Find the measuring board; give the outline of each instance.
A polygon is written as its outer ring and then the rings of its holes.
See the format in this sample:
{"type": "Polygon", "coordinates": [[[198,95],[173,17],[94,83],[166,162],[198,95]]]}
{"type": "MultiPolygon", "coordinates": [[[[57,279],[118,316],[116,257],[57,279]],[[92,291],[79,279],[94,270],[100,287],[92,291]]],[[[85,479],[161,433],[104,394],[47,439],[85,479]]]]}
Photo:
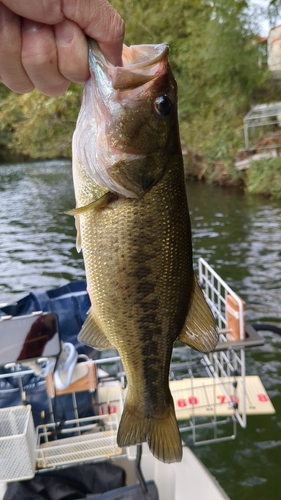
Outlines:
{"type": "MultiPolygon", "coordinates": [[[[196,416],[228,416],[233,415],[233,404],[236,404],[238,412],[242,401],[242,392],[243,388],[242,381],[242,377],[237,377],[233,379],[226,377],[221,377],[219,379],[207,377],[205,378],[191,378],[173,381],[170,382],[170,387],[175,405],[176,415],[178,420],[190,418],[196,416]],[[238,383],[235,389],[233,382],[238,383]]],[[[274,414],[275,410],[259,377],[257,376],[245,376],[246,400],[246,415],[263,414],[274,414]]]]}
{"type": "MultiPolygon", "coordinates": [[[[188,378],[180,380],[170,381],[170,387],[174,401],[177,420],[184,420],[196,416],[211,417],[215,415],[220,416],[228,416],[233,415],[234,410],[232,404],[236,402],[238,411],[242,400],[242,377],[231,378],[225,377],[218,379],[210,377],[203,378],[188,378]],[[233,385],[233,381],[237,382],[236,390],[233,385]]],[[[246,415],[265,414],[274,414],[275,410],[259,377],[257,376],[245,376],[246,396],[246,415]]],[[[117,413],[120,419],[122,410],[122,401],[125,397],[125,393],[120,386],[107,386],[98,388],[100,410],[101,414],[112,413],[117,413]]]]}

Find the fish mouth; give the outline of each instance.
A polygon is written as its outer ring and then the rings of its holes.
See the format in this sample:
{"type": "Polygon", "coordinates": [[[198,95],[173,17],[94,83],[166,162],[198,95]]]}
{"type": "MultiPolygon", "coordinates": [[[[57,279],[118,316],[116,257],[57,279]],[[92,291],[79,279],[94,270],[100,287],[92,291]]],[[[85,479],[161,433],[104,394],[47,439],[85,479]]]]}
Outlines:
{"type": "Polygon", "coordinates": [[[99,48],[97,43],[93,40],[89,40],[89,58],[91,69],[97,64],[101,67],[103,71],[111,81],[112,88],[115,90],[132,90],[149,82],[166,70],[168,59],[169,47],[166,43],[158,44],[135,45],[129,46],[123,45],[122,60],[123,66],[116,67],[106,60],[99,48]]]}
{"type": "MultiPolygon", "coordinates": [[[[167,44],[133,46],[129,47],[123,46],[123,67],[116,67],[108,61],[101,52],[96,42],[89,40],[89,62],[91,77],[85,85],[82,104],[73,140],[73,154],[79,161],[90,178],[100,187],[126,198],[139,198],[140,189],[129,179],[123,179],[121,174],[127,169],[136,172],[139,184],[143,185],[142,171],[148,168],[149,160],[160,152],[158,144],[144,144],[140,141],[131,140],[133,134],[130,119],[141,114],[143,104],[149,96],[154,84],[158,82],[157,91],[168,88],[170,81],[162,77],[167,73],[169,48],[167,44]],[[133,117],[127,120],[127,116],[133,117]]],[[[147,124],[146,120],[140,120],[140,128],[147,124]]],[[[150,114],[150,100],[147,107],[150,114]]]]}
{"type": "Polygon", "coordinates": [[[169,47],[165,42],[160,44],[133,45],[129,47],[123,44],[123,49],[122,56],[123,66],[127,68],[131,66],[135,69],[139,69],[146,68],[157,63],[167,56],[169,52],[169,47]]]}

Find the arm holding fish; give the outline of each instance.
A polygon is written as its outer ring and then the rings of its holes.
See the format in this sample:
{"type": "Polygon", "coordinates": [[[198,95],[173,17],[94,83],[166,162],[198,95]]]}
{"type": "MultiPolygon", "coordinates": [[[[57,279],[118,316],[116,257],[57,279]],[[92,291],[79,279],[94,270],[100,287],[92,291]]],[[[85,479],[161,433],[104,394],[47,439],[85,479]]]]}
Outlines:
{"type": "Polygon", "coordinates": [[[89,77],[87,35],[96,40],[106,57],[114,64],[122,64],[121,56],[124,32],[124,23],[120,16],[106,0],[30,0],[26,2],[20,2],[16,0],[1,0],[0,5],[0,79],[8,87],[15,92],[20,93],[30,92],[35,88],[50,96],[59,95],[66,91],[71,81],[83,84],[89,77]]]}

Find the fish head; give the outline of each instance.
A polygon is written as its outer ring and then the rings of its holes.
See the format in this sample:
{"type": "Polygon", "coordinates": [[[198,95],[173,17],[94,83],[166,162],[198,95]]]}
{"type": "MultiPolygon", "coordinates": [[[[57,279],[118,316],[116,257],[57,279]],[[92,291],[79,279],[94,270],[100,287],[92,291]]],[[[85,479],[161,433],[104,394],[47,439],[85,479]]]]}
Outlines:
{"type": "Polygon", "coordinates": [[[91,77],[85,86],[82,105],[73,141],[74,152],[92,179],[99,185],[122,196],[137,198],[143,194],[160,179],[164,172],[170,154],[174,152],[179,144],[177,109],[177,86],[168,61],[168,44],[130,46],[123,46],[123,67],[116,67],[106,60],[95,42],[90,42],[89,58],[91,77]]]}

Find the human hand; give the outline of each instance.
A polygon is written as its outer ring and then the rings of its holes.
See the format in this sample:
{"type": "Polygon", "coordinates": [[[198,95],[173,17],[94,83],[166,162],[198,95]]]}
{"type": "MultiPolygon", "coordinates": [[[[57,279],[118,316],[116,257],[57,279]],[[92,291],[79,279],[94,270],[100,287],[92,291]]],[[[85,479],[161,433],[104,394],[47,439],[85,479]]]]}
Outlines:
{"type": "Polygon", "coordinates": [[[0,0],[0,80],[13,91],[19,93],[31,92],[34,88],[49,96],[58,96],[66,91],[71,81],[78,83],[84,83],[89,77],[87,35],[96,40],[106,58],[115,65],[122,65],[121,58],[124,30],[124,22],[107,0],[0,0]]]}

